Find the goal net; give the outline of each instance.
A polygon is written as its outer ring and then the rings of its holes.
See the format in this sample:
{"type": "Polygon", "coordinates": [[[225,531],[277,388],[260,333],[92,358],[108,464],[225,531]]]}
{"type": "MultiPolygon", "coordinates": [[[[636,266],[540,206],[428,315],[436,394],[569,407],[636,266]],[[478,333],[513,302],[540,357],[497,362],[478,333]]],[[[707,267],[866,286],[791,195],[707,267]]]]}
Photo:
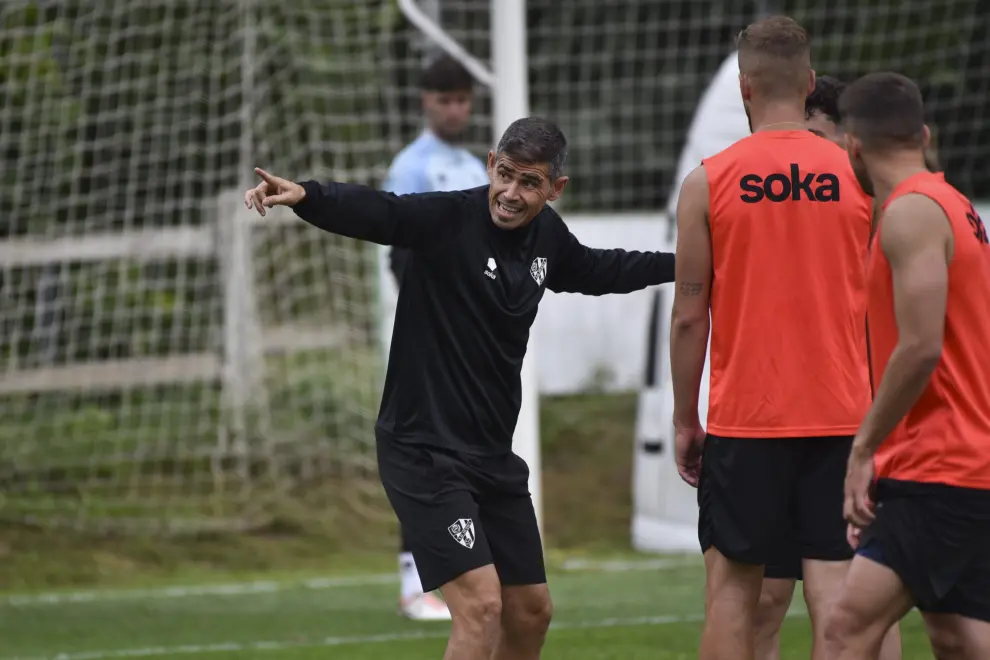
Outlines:
{"type": "Polygon", "coordinates": [[[0,517],[31,523],[146,532],[258,527],[284,521],[368,530],[389,510],[375,478],[373,426],[383,370],[378,338],[374,257],[371,247],[312,229],[282,212],[253,218],[241,201],[254,164],[291,178],[325,178],[374,184],[417,123],[412,35],[392,2],[373,0],[212,0],[13,0],[0,3],[0,222],[2,226],[0,288],[0,517]]]}
{"type": "MultiPolygon", "coordinates": [[[[88,530],[167,531],[258,527],[284,519],[328,526],[345,536],[375,543],[391,515],[376,478],[373,430],[383,370],[377,257],[374,248],[317,231],[280,212],[265,220],[252,219],[239,200],[255,164],[292,178],[326,178],[379,185],[389,161],[421,128],[416,74],[432,50],[391,0],[5,0],[0,3],[0,403],[0,518],[43,525],[66,525],[88,530]]],[[[709,0],[528,0],[530,104],[533,112],[557,118],[570,138],[570,187],[558,207],[570,216],[663,210],[695,105],[731,47],[733,34],[763,10],[789,11],[814,32],[817,70],[846,78],[879,67],[898,69],[922,81],[931,104],[941,158],[953,182],[970,194],[986,193],[988,144],[986,16],[977,13],[975,0],[733,2],[709,0]]],[[[421,0],[444,30],[484,63],[490,58],[490,0],[421,0]]],[[[481,155],[491,145],[491,92],[479,85],[469,146],[481,155]]]]}

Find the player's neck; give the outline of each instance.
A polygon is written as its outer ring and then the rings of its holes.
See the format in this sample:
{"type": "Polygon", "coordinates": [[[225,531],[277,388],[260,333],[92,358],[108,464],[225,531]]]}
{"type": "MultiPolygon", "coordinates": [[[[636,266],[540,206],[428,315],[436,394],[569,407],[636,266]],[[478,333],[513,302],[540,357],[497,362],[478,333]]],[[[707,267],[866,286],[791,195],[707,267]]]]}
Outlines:
{"type": "Polygon", "coordinates": [[[905,180],[921,172],[929,171],[925,165],[923,154],[912,152],[901,152],[885,156],[883,161],[875,164],[870,170],[870,175],[873,185],[876,198],[881,203],[885,202],[895,188],[905,180]]]}
{"type": "Polygon", "coordinates": [[[757,108],[751,104],[750,113],[754,133],[768,131],[804,130],[806,126],[803,103],[799,104],[787,102],[773,102],[757,108]]]}
{"type": "Polygon", "coordinates": [[[442,135],[429,126],[424,130],[435,139],[444,144],[453,147],[459,146],[460,140],[459,136],[455,137],[446,136],[442,135]]]}

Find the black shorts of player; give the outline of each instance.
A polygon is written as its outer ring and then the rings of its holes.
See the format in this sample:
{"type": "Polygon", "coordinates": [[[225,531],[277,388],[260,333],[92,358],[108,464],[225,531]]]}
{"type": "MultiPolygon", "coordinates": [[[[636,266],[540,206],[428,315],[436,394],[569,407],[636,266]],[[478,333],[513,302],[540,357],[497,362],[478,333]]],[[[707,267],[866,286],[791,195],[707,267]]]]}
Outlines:
{"type": "Polygon", "coordinates": [[[703,553],[713,547],[730,560],[764,566],[765,577],[801,579],[801,560],[844,561],[852,558],[853,552],[847,541],[842,508],[845,472],[852,441],[850,436],[831,437],[739,439],[708,435],[704,446],[698,495],[699,511],[699,539],[703,553]]]}
{"type": "Polygon", "coordinates": [[[928,613],[954,614],[990,623],[990,491],[954,487],[943,485],[880,479],[876,485],[875,498],[877,505],[875,521],[864,531],[857,554],[889,567],[899,576],[920,611],[928,613]]]}
{"type": "Polygon", "coordinates": [[[770,558],[764,568],[764,578],[803,581],[803,560],[801,547],[796,538],[792,538],[779,545],[774,547],[770,558]]]}
{"type": "Polygon", "coordinates": [[[493,564],[503,585],[545,584],[546,578],[542,543],[528,484],[529,470],[524,461],[513,453],[496,456],[471,456],[426,445],[398,442],[388,433],[378,430],[376,434],[379,473],[387,496],[395,512],[416,563],[424,591],[431,591],[476,568],[493,564]]]}

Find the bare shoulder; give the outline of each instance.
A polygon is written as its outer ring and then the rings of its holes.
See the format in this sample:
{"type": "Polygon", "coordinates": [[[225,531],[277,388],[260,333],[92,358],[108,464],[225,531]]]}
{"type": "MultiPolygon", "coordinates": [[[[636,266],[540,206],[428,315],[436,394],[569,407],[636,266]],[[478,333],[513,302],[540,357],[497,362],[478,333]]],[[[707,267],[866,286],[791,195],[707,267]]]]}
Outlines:
{"type": "Polygon", "coordinates": [[[948,216],[943,208],[937,201],[926,195],[918,193],[909,193],[897,198],[890,203],[883,212],[881,222],[880,243],[885,255],[890,259],[903,255],[916,252],[927,247],[945,248],[951,245],[952,231],[948,216]]]}
{"type": "Polygon", "coordinates": [[[700,210],[707,211],[709,190],[709,181],[707,172],[704,165],[699,165],[687,175],[682,184],[678,204],[678,216],[682,215],[685,211],[690,212],[700,210]]]}
{"type": "Polygon", "coordinates": [[[697,193],[703,191],[707,196],[708,190],[708,175],[704,165],[699,165],[687,175],[682,185],[682,191],[687,192],[693,192],[697,193]]]}

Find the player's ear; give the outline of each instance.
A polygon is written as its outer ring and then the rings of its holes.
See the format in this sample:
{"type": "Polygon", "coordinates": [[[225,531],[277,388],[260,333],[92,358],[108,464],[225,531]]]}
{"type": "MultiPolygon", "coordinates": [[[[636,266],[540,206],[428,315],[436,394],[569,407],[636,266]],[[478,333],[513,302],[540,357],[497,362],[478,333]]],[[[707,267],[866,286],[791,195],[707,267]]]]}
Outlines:
{"type": "Polygon", "coordinates": [[[847,151],[852,158],[859,158],[861,154],[861,142],[853,135],[849,133],[844,133],[844,145],[847,151]]]}
{"type": "Polygon", "coordinates": [[[548,201],[556,201],[561,195],[569,180],[568,176],[561,176],[552,182],[551,187],[551,191],[548,197],[548,201]]]}
{"type": "Polygon", "coordinates": [[[494,171],[495,165],[495,161],[496,157],[494,151],[489,151],[487,159],[487,168],[490,177],[494,171]]]}
{"type": "Polygon", "coordinates": [[[812,69],[810,70],[808,87],[806,95],[810,95],[814,92],[816,81],[816,72],[812,69]]]}
{"type": "Polygon", "coordinates": [[[922,131],[922,146],[926,149],[929,147],[931,136],[930,128],[926,125],[924,125],[922,131]]]}
{"type": "Polygon", "coordinates": [[[751,100],[751,82],[746,74],[739,73],[739,80],[740,92],[743,100],[747,102],[751,100]]]}

